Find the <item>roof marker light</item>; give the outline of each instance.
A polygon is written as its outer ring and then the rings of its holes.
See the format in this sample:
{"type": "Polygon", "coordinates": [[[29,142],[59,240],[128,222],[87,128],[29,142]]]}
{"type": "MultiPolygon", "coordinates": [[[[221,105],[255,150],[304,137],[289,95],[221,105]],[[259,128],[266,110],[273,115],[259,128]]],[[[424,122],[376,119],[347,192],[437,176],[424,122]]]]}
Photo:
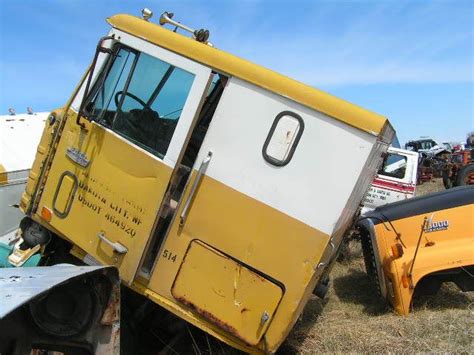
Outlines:
{"type": "Polygon", "coordinates": [[[143,8],[141,11],[142,14],[142,18],[146,21],[147,21],[153,16],[153,12],[149,9],[147,8],[143,8]]]}

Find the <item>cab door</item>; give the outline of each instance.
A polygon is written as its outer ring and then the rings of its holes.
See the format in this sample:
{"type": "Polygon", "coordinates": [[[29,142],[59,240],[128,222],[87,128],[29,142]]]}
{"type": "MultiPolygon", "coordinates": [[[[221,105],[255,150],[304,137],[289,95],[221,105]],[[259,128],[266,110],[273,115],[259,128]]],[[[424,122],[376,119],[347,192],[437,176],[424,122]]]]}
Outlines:
{"type": "Polygon", "coordinates": [[[130,283],[133,279],[148,239],[154,227],[159,208],[171,177],[188,139],[188,133],[192,128],[211,78],[211,69],[176,54],[114,29],[120,41],[113,46],[113,54],[93,85],[85,102],[85,114],[92,122],[81,119],[85,126],[83,130],[76,122],[77,110],[69,109],[66,123],[39,202],[36,217],[45,219],[44,211],[52,211],[50,218],[45,220],[52,229],[88,253],[89,260],[117,266],[123,281],[130,283]]]}
{"type": "Polygon", "coordinates": [[[414,197],[416,188],[418,161],[418,153],[405,150],[390,147],[387,156],[382,167],[378,172],[377,176],[372,183],[363,201],[364,210],[373,209],[379,206],[413,197],[414,197]]]}

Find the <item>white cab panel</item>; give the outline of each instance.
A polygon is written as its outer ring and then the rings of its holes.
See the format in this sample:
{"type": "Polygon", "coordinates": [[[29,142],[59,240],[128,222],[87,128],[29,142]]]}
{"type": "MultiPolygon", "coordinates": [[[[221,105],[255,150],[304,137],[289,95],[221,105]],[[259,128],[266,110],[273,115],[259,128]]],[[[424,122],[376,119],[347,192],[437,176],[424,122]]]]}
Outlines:
{"type": "Polygon", "coordinates": [[[227,85],[196,161],[200,163],[209,150],[213,151],[213,157],[206,174],[215,179],[239,191],[328,234],[332,233],[336,223],[340,217],[376,141],[376,137],[333,119],[321,113],[313,111],[297,103],[235,78],[231,78],[227,85]],[[262,148],[277,115],[285,111],[294,112],[303,119],[304,127],[300,140],[289,163],[281,167],[270,164],[263,158],[262,148]]]}

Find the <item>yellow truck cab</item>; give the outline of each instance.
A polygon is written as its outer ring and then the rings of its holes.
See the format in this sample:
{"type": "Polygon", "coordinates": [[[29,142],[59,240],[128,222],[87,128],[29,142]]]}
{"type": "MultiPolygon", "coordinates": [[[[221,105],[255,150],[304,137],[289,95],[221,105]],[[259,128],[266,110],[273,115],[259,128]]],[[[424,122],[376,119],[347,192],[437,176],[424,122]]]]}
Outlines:
{"type": "MultiPolygon", "coordinates": [[[[78,87],[64,107],[52,112],[46,125],[20,206],[27,216],[22,225],[23,236],[42,245],[59,238],[69,243],[71,253],[86,263],[116,266],[123,283],[162,307],[234,347],[251,352],[275,352],[291,330],[316,285],[333,261],[343,236],[352,224],[362,198],[374,177],[394,134],[389,119],[210,46],[207,30],[194,31],[191,38],[150,22],[150,12],[144,11],[144,19],[128,15],[111,16],[107,21],[113,29],[99,43],[93,62],[78,87]],[[340,164],[340,157],[351,146],[351,157],[340,164]],[[333,144],[342,140],[344,147],[333,144]]],[[[172,14],[164,13],[159,23],[190,29],[171,20],[172,14]]],[[[21,262],[22,254],[18,250],[17,261],[21,262]]]]}
{"type": "Polygon", "coordinates": [[[410,311],[415,292],[435,294],[443,282],[453,282],[463,291],[474,291],[474,186],[465,186],[394,203],[379,207],[363,216],[357,223],[361,236],[366,268],[369,275],[378,286],[380,293],[393,307],[397,313],[407,315],[410,311]]]}

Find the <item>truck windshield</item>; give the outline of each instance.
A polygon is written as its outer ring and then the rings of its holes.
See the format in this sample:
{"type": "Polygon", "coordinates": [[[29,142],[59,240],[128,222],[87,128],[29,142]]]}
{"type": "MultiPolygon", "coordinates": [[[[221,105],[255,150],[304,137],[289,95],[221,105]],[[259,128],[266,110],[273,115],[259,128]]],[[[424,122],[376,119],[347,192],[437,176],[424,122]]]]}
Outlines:
{"type": "Polygon", "coordinates": [[[91,119],[111,129],[133,143],[162,158],[166,153],[190,91],[195,75],[149,55],[122,46],[115,49],[115,54],[107,72],[103,73],[92,91],[86,106],[86,115],[91,119]]]}

